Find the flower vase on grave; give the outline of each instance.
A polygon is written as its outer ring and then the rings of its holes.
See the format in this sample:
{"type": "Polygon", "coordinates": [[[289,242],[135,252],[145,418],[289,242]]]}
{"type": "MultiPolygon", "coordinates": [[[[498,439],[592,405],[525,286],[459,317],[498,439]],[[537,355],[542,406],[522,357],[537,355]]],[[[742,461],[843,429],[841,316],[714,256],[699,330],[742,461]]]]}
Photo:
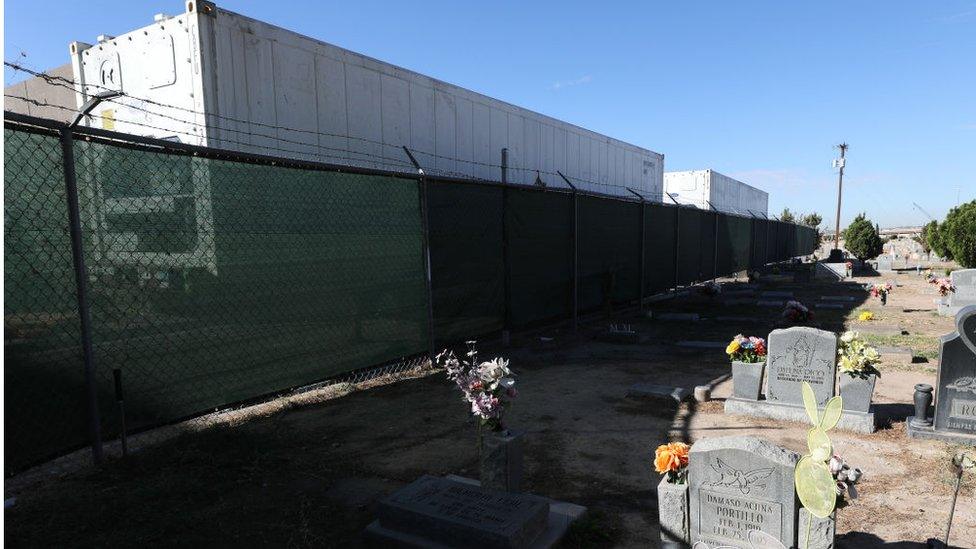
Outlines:
{"type": "Polygon", "coordinates": [[[523,439],[524,433],[507,429],[495,430],[482,429],[480,437],[480,478],[482,487],[512,493],[519,492],[522,478],[523,466],[523,439]]]}
{"type": "Polygon", "coordinates": [[[926,384],[916,384],[914,388],[915,390],[913,398],[915,409],[915,414],[912,420],[912,424],[919,427],[931,427],[932,421],[928,416],[928,411],[933,401],[933,386],[926,384]]]}
{"type": "Polygon", "coordinates": [[[657,490],[661,546],[663,548],[672,548],[687,547],[690,542],[689,489],[689,483],[677,484],[670,481],[668,477],[664,476],[659,483],[657,490]]]}
{"type": "Polygon", "coordinates": [[[877,378],[877,374],[859,375],[855,375],[842,373],[839,382],[839,390],[844,410],[865,413],[869,413],[877,378]]]}
{"type": "Polygon", "coordinates": [[[732,361],[733,387],[733,396],[737,398],[751,400],[758,400],[761,393],[763,375],[765,366],[765,361],[752,363],[737,361],[732,361]]]}

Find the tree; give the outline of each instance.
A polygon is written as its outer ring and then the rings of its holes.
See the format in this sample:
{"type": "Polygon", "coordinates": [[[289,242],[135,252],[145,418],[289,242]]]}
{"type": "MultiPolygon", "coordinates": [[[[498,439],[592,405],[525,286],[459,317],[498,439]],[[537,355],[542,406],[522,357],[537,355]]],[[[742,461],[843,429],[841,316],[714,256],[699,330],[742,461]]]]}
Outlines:
{"type": "Polygon", "coordinates": [[[784,209],[780,216],[780,220],[784,222],[790,223],[794,223],[796,222],[794,214],[790,212],[789,208],[784,208],[784,209]]]}
{"type": "Polygon", "coordinates": [[[868,259],[873,258],[879,255],[883,252],[883,243],[878,233],[877,227],[870,222],[867,218],[865,213],[860,213],[843,232],[843,236],[845,240],[845,248],[856,257],[863,262],[868,259]]]}
{"type": "Polygon", "coordinates": [[[943,243],[957,263],[964,268],[971,268],[976,267],[976,200],[975,200],[950,210],[940,228],[943,243]]]}
{"type": "Polygon", "coordinates": [[[924,253],[929,253],[931,249],[928,238],[931,231],[937,230],[938,221],[932,220],[921,228],[921,233],[914,239],[922,246],[924,253]]]}
{"type": "Polygon", "coordinates": [[[952,259],[951,253],[947,247],[943,235],[943,231],[944,227],[936,222],[929,223],[929,229],[926,236],[928,247],[939,256],[948,259],[952,259]]]}
{"type": "Polygon", "coordinates": [[[820,228],[822,221],[822,217],[814,211],[813,213],[807,214],[801,217],[800,222],[801,224],[815,229],[816,246],[819,247],[822,241],[822,234],[820,228]]]}

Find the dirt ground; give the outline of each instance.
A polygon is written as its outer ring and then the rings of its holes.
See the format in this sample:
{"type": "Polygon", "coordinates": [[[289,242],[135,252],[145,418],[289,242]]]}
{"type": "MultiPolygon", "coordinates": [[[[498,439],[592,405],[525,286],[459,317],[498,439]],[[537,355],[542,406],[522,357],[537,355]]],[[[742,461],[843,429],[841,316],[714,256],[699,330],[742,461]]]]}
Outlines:
{"type": "MultiPolygon", "coordinates": [[[[440,371],[416,378],[368,388],[343,387],[319,398],[311,397],[201,430],[186,433],[98,468],[54,475],[35,472],[5,482],[5,496],[18,498],[5,512],[5,540],[11,546],[312,546],[345,547],[361,545],[361,531],[372,520],[377,499],[426,473],[477,476],[477,425],[466,417],[464,404],[440,371]]],[[[722,349],[683,349],[673,345],[680,340],[726,341],[738,332],[763,336],[778,325],[780,309],[717,305],[714,300],[693,295],[647,306],[653,311],[695,311],[707,317],[699,322],[660,322],[632,313],[617,313],[614,319],[632,323],[643,336],[637,345],[600,343],[594,339],[607,320],[592,321],[574,334],[563,328],[514,336],[510,348],[482,345],[483,356],[506,355],[518,376],[520,395],[511,412],[509,424],[526,432],[526,491],[584,505],[590,510],[565,539],[564,547],[656,547],[658,542],[656,488],[659,479],[652,466],[654,447],[670,439],[689,441],[734,434],[758,436],[803,453],[806,425],[724,415],[722,401],[730,392],[729,367],[722,349]],[[627,387],[638,382],[687,387],[714,382],[713,401],[702,405],[627,399],[627,387]],[[751,316],[749,321],[718,320],[716,316],[751,316]]],[[[864,309],[876,312],[867,330],[891,326],[905,330],[901,336],[871,336],[876,345],[911,345],[916,355],[912,365],[884,364],[874,400],[883,426],[871,436],[831,431],[836,451],[866,473],[858,486],[860,497],[838,512],[838,547],[922,547],[928,538],[941,537],[947,519],[954,480],[948,465],[955,448],[943,443],[906,438],[903,419],[910,414],[914,383],[934,383],[939,336],[952,330],[952,321],[934,314],[934,289],[913,272],[885,277],[897,284],[885,308],[855,283],[771,283],[763,289],[789,289],[810,306],[822,295],[851,295],[857,299],[845,311],[816,310],[819,326],[833,330],[865,325],[853,319],[864,309]]],[[[976,546],[976,480],[968,477],[960,494],[952,531],[953,547],[976,546]]],[[[881,281],[875,276],[856,283],[881,281]]]]}

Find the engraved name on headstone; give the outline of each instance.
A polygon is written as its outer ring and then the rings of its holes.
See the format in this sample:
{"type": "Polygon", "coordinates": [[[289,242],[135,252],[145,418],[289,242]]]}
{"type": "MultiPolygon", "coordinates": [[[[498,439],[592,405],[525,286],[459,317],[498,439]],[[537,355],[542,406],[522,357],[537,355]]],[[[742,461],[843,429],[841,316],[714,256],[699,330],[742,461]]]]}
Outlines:
{"type": "Polygon", "coordinates": [[[818,402],[818,406],[823,406],[830,397],[834,396],[837,339],[834,333],[807,327],[795,327],[775,330],[769,334],[767,368],[768,373],[766,397],[768,401],[802,405],[801,385],[804,381],[810,383],[818,402]]]}
{"type": "Polygon", "coordinates": [[[758,530],[778,539],[787,547],[795,546],[796,537],[797,507],[793,475],[798,455],[761,439],[734,436],[699,440],[693,445],[689,458],[689,483],[691,530],[691,543],[702,542],[710,547],[725,546],[746,548],[751,547],[748,541],[749,530],[758,530]]]}

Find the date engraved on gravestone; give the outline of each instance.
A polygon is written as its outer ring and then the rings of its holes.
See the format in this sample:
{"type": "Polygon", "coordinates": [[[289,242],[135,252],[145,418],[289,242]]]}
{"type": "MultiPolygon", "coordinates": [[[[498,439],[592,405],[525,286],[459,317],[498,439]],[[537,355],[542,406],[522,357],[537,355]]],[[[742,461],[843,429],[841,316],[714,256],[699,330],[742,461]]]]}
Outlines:
{"type": "Polygon", "coordinates": [[[748,539],[748,531],[758,530],[771,535],[778,539],[782,537],[782,529],[781,518],[783,514],[783,503],[762,500],[743,496],[722,494],[708,490],[700,490],[699,522],[701,535],[711,539],[745,543],[748,539]]]}

